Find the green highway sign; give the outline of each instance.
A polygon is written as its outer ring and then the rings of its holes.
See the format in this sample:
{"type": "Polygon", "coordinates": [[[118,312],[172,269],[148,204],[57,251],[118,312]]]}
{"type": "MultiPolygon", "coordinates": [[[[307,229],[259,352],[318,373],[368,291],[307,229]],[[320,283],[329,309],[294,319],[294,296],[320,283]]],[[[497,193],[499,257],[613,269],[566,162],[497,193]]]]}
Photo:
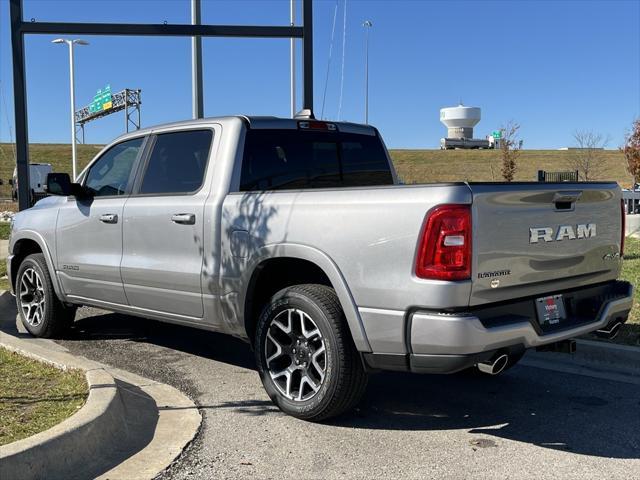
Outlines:
{"type": "Polygon", "coordinates": [[[102,111],[109,110],[112,106],[111,88],[109,84],[104,89],[98,89],[96,94],[93,99],[93,100],[89,106],[90,113],[97,113],[102,111]]]}
{"type": "Polygon", "coordinates": [[[496,130],[498,131],[493,131],[492,134],[491,134],[494,139],[501,139],[502,137],[502,131],[500,130],[496,130]]]}

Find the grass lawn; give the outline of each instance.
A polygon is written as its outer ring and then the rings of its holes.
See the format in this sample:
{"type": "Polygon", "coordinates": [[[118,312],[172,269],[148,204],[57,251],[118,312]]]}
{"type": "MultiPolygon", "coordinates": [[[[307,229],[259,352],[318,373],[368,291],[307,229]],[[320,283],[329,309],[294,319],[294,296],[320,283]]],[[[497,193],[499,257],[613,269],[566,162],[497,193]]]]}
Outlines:
{"type": "Polygon", "coordinates": [[[76,370],[63,371],[51,366],[0,348],[0,445],[7,444],[39,433],[59,423],[73,414],[84,404],[88,391],[84,373],[76,370]]]}
{"type": "Polygon", "coordinates": [[[8,240],[9,236],[9,231],[10,227],[9,223],[5,222],[0,222],[0,240],[8,240]]]}
{"type": "Polygon", "coordinates": [[[7,274],[6,263],[6,258],[2,257],[0,257],[0,291],[7,290],[9,289],[9,284],[8,279],[4,278],[7,274]]]}
{"type": "MultiPolygon", "coordinates": [[[[29,152],[30,162],[35,163],[51,163],[54,172],[66,172],[71,174],[71,144],[29,144],[29,152]]],[[[0,197],[10,197],[11,193],[11,186],[7,184],[9,179],[12,178],[15,165],[13,150],[13,145],[4,142],[0,146],[0,178],[5,183],[0,186],[0,197]]],[[[78,172],[104,147],[101,145],[82,144],[78,145],[77,152],[78,172]]]]}
{"type": "Polygon", "coordinates": [[[625,241],[625,252],[621,279],[628,281],[633,284],[636,289],[634,293],[634,305],[627,323],[623,326],[621,331],[614,341],[616,343],[621,343],[640,346],[640,291],[637,289],[640,284],[640,239],[627,237],[625,241]]]}
{"type": "MultiPolygon", "coordinates": [[[[468,181],[502,181],[500,150],[389,150],[394,164],[401,179],[407,184],[422,183],[468,181]]],[[[537,181],[537,170],[558,171],[574,170],[571,166],[571,159],[576,153],[572,151],[544,150],[523,150],[517,162],[518,169],[515,177],[515,181],[537,181]]],[[[618,150],[607,150],[602,152],[602,174],[598,180],[614,180],[624,187],[631,185],[632,180],[625,169],[624,156],[618,150]]]]}

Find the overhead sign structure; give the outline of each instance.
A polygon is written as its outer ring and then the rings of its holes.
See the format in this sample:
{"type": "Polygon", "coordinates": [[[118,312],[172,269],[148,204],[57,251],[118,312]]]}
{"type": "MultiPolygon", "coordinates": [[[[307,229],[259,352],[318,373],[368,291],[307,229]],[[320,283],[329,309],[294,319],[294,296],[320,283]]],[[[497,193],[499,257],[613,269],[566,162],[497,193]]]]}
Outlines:
{"type": "Polygon", "coordinates": [[[140,118],[141,114],[141,89],[125,89],[116,93],[112,93],[110,85],[105,86],[107,87],[98,90],[91,103],[75,112],[75,121],[77,129],[80,133],[81,143],[85,143],[85,124],[92,121],[120,111],[125,111],[125,131],[129,133],[130,127],[140,130],[141,124],[140,118]]]}
{"type": "Polygon", "coordinates": [[[27,114],[24,36],[35,34],[107,35],[144,36],[166,37],[170,36],[199,37],[302,38],[303,56],[303,109],[313,111],[313,45],[312,0],[302,0],[303,10],[303,26],[272,26],[187,24],[115,23],[86,23],[23,21],[23,0],[10,0],[10,8],[13,72],[17,173],[19,184],[18,198],[20,211],[30,207],[27,114]]]}
{"type": "Polygon", "coordinates": [[[108,84],[104,89],[98,89],[97,92],[88,108],[90,113],[93,114],[101,112],[105,110],[109,110],[112,106],[111,88],[108,84]]]}

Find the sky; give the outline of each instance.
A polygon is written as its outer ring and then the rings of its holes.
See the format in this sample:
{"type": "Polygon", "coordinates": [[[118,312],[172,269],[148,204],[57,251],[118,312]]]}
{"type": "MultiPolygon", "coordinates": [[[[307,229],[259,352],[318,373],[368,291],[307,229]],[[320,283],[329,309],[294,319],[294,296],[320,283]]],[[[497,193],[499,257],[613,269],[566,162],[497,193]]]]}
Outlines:
{"type": "MultiPolygon", "coordinates": [[[[314,5],[314,114],[335,120],[364,122],[365,36],[363,21],[371,20],[369,60],[369,122],[378,128],[390,148],[437,148],[447,129],[439,122],[439,108],[462,104],[482,107],[482,119],[475,129],[475,138],[481,138],[512,120],[520,124],[524,148],[557,148],[574,145],[573,133],[582,129],[610,136],[609,149],[620,146],[634,119],[640,117],[640,0],[503,0],[499,1],[465,0],[436,1],[426,0],[315,0],[314,5]]],[[[76,47],[76,108],[89,104],[97,90],[110,83],[113,92],[126,88],[142,88],[142,127],[191,118],[190,38],[82,36],[91,45],[76,47]]],[[[204,101],[206,116],[236,114],[289,116],[289,39],[203,39],[204,101]]],[[[68,47],[50,43],[54,36],[34,35],[26,38],[29,141],[36,143],[66,143],[70,142],[68,47]]],[[[156,23],[190,23],[190,0],[24,0],[24,18],[42,21],[156,23]]],[[[216,24],[289,25],[289,0],[202,0],[202,22],[216,24]]],[[[0,0],[0,141],[10,141],[13,130],[13,100],[9,0],[0,0]]],[[[106,143],[125,131],[122,111],[86,125],[86,143],[106,143]]],[[[301,4],[298,0],[298,25],[301,18],[301,4]]],[[[297,72],[301,84],[301,59],[297,72]]]]}

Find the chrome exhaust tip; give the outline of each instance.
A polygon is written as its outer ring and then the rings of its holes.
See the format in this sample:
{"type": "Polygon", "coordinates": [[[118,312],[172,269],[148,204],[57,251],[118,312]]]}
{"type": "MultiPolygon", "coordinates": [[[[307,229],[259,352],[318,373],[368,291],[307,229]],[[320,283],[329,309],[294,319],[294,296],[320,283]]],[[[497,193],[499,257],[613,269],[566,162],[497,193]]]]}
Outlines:
{"type": "Polygon", "coordinates": [[[501,354],[493,359],[487,362],[482,362],[477,364],[477,367],[480,372],[485,373],[491,375],[496,375],[500,373],[504,370],[508,363],[509,357],[507,354],[501,354]]]}
{"type": "Polygon", "coordinates": [[[596,331],[596,334],[601,337],[609,339],[614,339],[618,335],[623,324],[624,323],[620,321],[616,321],[611,323],[604,328],[596,331]]]}

